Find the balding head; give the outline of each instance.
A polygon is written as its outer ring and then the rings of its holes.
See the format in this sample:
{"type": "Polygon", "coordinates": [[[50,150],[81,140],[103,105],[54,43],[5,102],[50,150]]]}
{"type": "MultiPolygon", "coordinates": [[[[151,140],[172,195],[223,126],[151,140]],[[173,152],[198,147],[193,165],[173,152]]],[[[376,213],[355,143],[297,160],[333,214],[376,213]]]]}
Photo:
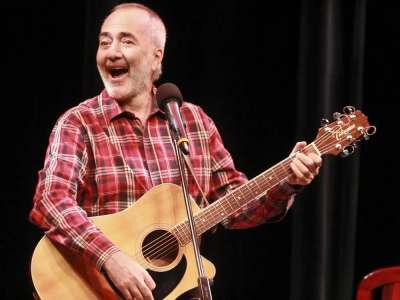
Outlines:
{"type": "Polygon", "coordinates": [[[147,13],[149,17],[148,27],[151,37],[152,41],[156,47],[160,48],[164,51],[166,40],[166,29],[164,24],[162,20],[158,14],[147,6],[137,3],[126,3],[117,5],[113,8],[105,19],[104,23],[111,14],[119,10],[141,10],[147,13]]]}

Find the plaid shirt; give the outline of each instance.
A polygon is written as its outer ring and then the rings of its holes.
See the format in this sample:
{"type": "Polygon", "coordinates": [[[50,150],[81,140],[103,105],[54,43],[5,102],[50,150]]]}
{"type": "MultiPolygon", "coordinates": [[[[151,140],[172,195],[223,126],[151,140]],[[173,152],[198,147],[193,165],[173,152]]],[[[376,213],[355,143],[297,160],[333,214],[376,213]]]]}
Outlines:
{"type": "MultiPolygon", "coordinates": [[[[109,97],[105,90],[99,96],[85,101],[68,111],[59,118],[51,134],[44,167],[40,172],[34,199],[34,206],[30,214],[30,220],[46,231],[47,236],[52,240],[78,251],[100,268],[109,256],[119,249],[95,227],[88,217],[114,213],[127,208],[152,187],[164,183],[180,184],[180,177],[165,115],[158,108],[154,109],[145,125],[130,112],[122,111],[116,100],[109,97]]],[[[231,156],[224,147],[221,138],[213,121],[197,106],[184,102],[181,108],[182,116],[186,123],[187,135],[190,142],[190,158],[195,174],[202,189],[210,202],[214,201],[230,190],[246,182],[246,177],[235,169],[231,156]]],[[[281,185],[270,191],[267,197],[252,202],[251,206],[243,208],[240,212],[224,221],[224,226],[230,228],[243,228],[252,227],[285,213],[292,201],[291,191],[281,185]]],[[[200,204],[202,197],[193,178],[189,176],[189,193],[200,204]]]]}

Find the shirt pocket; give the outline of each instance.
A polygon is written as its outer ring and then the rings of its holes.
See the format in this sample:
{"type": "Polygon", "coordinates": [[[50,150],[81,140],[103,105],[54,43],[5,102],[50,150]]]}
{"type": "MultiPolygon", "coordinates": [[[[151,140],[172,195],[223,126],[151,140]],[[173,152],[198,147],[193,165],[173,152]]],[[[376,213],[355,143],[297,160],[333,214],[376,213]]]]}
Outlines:
{"type": "Polygon", "coordinates": [[[117,212],[130,206],[135,200],[134,177],[128,167],[124,166],[115,167],[101,168],[96,170],[95,178],[98,196],[98,206],[102,209],[109,212],[117,212]]]}

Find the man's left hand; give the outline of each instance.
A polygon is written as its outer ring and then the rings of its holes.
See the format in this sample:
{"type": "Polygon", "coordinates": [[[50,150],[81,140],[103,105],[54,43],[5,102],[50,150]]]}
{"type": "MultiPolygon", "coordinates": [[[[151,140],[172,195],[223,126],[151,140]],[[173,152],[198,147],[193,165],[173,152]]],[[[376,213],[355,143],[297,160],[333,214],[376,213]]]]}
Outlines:
{"type": "Polygon", "coordinates": [[[306,147],[307,143],[305,142],[297,142],[293,149],[291,153],[292,158],[292,162],[290,163],[290,167],[293,173],[288,177],[287,182],[292,185],[298,185],[305,186],[311,183],[315,177],[318,175],[322,162],[321,156],[313,152],[307,154],[301,151],[306,147]]]}

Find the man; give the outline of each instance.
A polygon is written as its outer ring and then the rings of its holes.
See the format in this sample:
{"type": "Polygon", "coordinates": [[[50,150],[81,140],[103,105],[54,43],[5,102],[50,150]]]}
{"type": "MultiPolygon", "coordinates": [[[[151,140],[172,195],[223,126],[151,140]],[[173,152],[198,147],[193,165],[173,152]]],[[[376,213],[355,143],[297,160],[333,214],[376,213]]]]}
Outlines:
{"type": "MultiPolygon", "coordinates": [[[[44,167],[39,173],[39,180],[34,198],[34,206],[30,215],[30,220],[45,230],[48,238],[80,253],[98,268],[105,272],[125,299],[154,299],[151,292],[155,287],[155,282],[144,268],[116,246],[94,226],[88,217],[118,212],[128,207],[152,187],[167,182],[179,184],[179,176],[164,114],[158,109],[154,96],[156,89],[153,84],[160,76],[166,38],[165,26],[160,18],[154,11],[140,4],[122,4],[114,8],[104,21],[99,36],[99,44],[96,58],[99,72],[106,89],[98,96],[83,102],[62,115],[52,131],[44,167]]],[[[236,170],[228,152],[224,147],[220,136],[213,122],[199,107],[185,102],[181,108],[190,141],[190,159],[201,187],[211,203],[226,193],[247,181],[244,175],[236,170]]],[[[291,205],[297,187],[308,185],[318,173],[321,163],[321,157],[315,153],[307,154],[299,152],[307,145],[303,142],[295,144],[291,166],[292,175],[284,182],[272,189],[267,195],[224,221],[224,226],[231,228],[243,228],[252,227],[284,214],[291,205]]],[[[188,189],[195,201],[201,202],[201,195],[195,183],[191,182],[188,189]]]]}

